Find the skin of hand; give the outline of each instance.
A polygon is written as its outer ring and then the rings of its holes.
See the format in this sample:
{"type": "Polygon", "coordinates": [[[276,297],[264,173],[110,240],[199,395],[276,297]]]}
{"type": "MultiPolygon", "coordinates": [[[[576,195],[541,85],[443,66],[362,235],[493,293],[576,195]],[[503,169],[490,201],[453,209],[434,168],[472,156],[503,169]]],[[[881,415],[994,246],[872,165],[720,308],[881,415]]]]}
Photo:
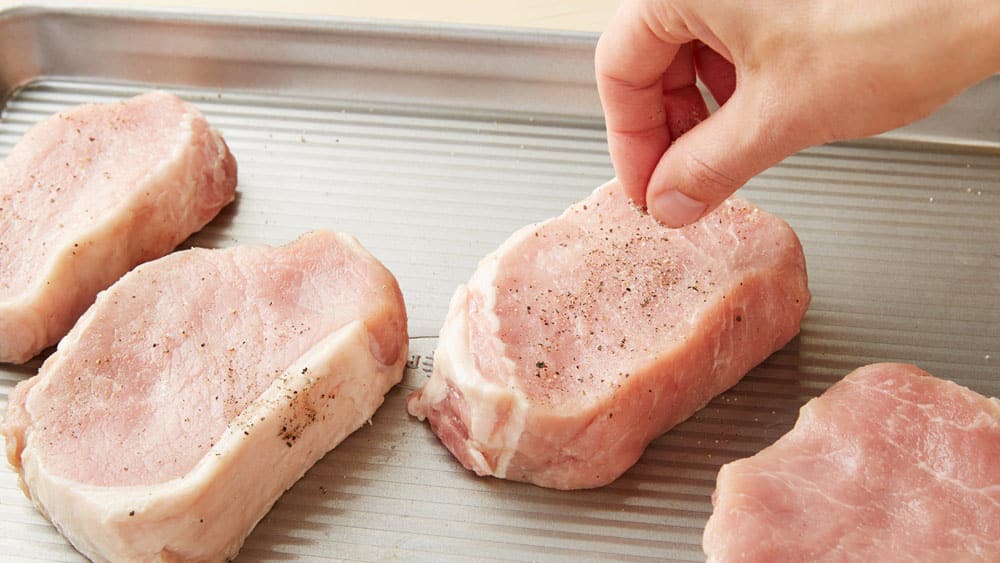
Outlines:
{"type": "Polygon", "coordinates": [[[632,199],[665,225],[678,227],[698,220],[758,173],[802,148],[827,142],[879,134],[927,115],[958,93],[1000,69],[1000,0],[625,0],[599,40],[595,60],[598,85],[607,123],[609,150],[618,178],[632,199]],[[696,84],[698,77],[721,106],[711,116],[696,84]]]}

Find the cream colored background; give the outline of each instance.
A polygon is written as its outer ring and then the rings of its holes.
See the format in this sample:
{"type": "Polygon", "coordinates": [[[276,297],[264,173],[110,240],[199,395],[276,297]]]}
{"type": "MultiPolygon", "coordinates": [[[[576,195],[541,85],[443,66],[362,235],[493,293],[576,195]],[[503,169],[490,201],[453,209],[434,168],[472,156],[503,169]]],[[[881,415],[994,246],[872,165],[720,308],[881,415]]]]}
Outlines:
{"type": "Polygon", "coordinates": [[[134,2],[119,0],[104,0],[100,2],[68,2],[0,0],[0,9],[26,4],[43,5],[67,5],[136,6],[174,10],[219,10],[300,15],[320,15],[409,20],[589,31],[601,31],[617,6],[620,0],[348,0],[179,0],[175,1],[157,0],[134,2]]]}

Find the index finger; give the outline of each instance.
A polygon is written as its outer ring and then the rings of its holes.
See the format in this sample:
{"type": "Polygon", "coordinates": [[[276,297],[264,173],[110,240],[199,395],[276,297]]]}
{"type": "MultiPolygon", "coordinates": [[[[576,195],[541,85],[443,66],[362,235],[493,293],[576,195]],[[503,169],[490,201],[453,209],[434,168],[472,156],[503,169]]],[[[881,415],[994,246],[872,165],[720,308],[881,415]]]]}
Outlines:
{"type": "Polygon", "coordinates": [[[630,197],[639,205],[645,205],[645,190],[652,172],[670,143],[663,101],[663,76],[684,41],[672,42],[666,33],[657,34],[652,27],[654,19],[650,13],[650,2],[624,2],[599,40],[595,56],[597,84],[605,115],[611,159],[618,177],[630,197]]]}

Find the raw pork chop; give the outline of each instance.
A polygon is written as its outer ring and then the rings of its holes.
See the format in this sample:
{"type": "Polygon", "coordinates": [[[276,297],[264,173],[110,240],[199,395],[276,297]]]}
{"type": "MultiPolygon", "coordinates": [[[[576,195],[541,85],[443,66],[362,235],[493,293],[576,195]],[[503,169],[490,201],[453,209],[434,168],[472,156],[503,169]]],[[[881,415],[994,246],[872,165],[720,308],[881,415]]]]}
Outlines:
{"type": "Polygon", "coordinates": [[[422,419],[426,417],[439,437],[464,466],[478,473],[563,489],[597,487],[613,481],[635,462],[650,441],[696,411],[796,335],[810,298],[800,243],[787,224],[742,200],[732,199],[703,222],[678,230],[667,229],[631,204],[619,184],[613,180],[555,219],[521,229],[482,262],[468,283],[455,293],[436,349],[433,374],[424,387],[409,398],[408,412],[422,419]]]}
{"type": "Polygon", "coordinates": [[[350,236],[316,231],[282,248],[250,246],[219,250],[188,250],[138,267],[100,295],[35,377],[16,386],[2,427],[9,460],[20,473],[23,488],[35,504],[82,553],[95,560],[221,560],[234,556],[252,528],[281,494],[316,461],[372,416],[385,394],[402,376],[407,351],[406,314],[395,278],[350,236]]]}
{"type": "Polygon", "coordinates": [[[938,379],[913,366],[898,364],[877,364],[860,368],[803,407],[794,429],[756,456],[722,466],[713,500],[715,507],[704,533],[704,548],[709,561],[942,561],[1000,561],[1000,403],[953,383],[938,379]]]}
{"type": "Polygon", "coordinates": [[[81,106],[34,125],[0,165],[0,362],[24,362],[62,337],[101,291],[139,263],[162,256],[203,226],[234,198],[236,163],[219,133],[210,127],[198,109],[167,93],[153,92],[123,102],[81,106]]]}

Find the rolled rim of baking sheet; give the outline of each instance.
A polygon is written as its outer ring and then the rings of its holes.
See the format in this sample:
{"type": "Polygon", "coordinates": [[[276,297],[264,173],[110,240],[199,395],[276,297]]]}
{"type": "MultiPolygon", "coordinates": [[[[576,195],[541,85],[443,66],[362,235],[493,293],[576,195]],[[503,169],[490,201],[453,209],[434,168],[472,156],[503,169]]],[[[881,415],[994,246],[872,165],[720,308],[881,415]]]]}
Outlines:
{"type": "MultiPolygon", "coordinates": [[[[437,335],[454,289],[468,278],[479,260],[521,226],[556,215],[612,176],[593,76],[593,35],[501,31],[414,24],[391,26],[368,22],[80,9],[20,8],[0,16],[0,73],[0,157],[4,157],[32,123],[79,103],[118,100],[158,86],[194,102],[223,133],[239,163],[238,199],[182,247],[288,242],[307,229],[330,228],[355,234],[399,279],[410,315],[411,367],[371,422],[319,462],[276,505],[249,537],[239,560],[335,557],[354,560],[702,560],[701,538],[719,465],[761,450],[793,426],[799,407],[858,366],[879,361],[906,361],[986,395],[1000,396],[1000,221],[1000,79],[989,79],[942,109],[931,129],[806,149],[753,179],[739,194],[789,222],[803,242],[813,300],[799,336],[690,419],[652,443],[638,464],[612,485],[591,491],[562,492],[471,475],[456,462],[425,425],[406,415],[404,400],[429,374],[437,335]],[[100,29],[102,41],[82,41],[100,29]]],[[[0,469],[0,541],[5,556],[23,560],[81,560],[20,492],[14,472],[4,464],[0,469]]],[[[0,365],[0,408],[15,384],[38,371],[40,358],[24,366],[0,365]]]]}

